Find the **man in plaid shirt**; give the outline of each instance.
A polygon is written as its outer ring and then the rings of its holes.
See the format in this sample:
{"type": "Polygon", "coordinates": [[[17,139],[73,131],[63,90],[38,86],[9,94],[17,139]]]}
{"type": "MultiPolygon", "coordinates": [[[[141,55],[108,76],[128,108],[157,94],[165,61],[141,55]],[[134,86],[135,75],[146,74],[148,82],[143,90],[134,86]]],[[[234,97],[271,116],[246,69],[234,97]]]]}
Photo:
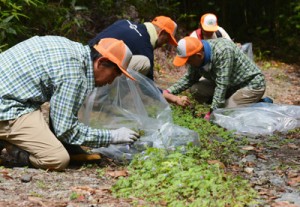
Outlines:
{"type": "MultiPolygon", "coordinates": [[[[209,120],[211,112],[217,108],[228,107],[234,107],[254,103],[259,101],[265,92],[265,79],[260,69],[256,66],[254,62],[247,57],[233,42],[224,38],[220,38],[211,40],[199,40],[193,37],[185,37],[178,42],[177,55],[172,63],[176,66],[182,66],[189,63],[189,67],[187,73],[176,83],[163,92],[167,99],[169,93],[174,94],[178,94],[187,89],[190,88],[191,94],[201,103],[211,103],[211,111],[206,114],[205,118],[209,120]]],[[[186,96],[182,96],[170,102],[183,103],[178,105],[186,106],[190,104],[190,102],[186,96]]]]}
{"type": "Polygon", "coordinates": [[[123,41],[112,38],[104,38],[91,47],[57,36],[35,36],[19,44],[0,54],[0,153],[5,147],[11,164],[21,166],[27,165],[45,169],[62,170],[68,165],[70,158],[62,143],[95,147],[106,146],[112,143],[126,143],[135,141],[139,136],[136,132],[123,127],[115,130],[95,129],[86,126],[78,121],[77,114],[87,94],[91,92],[94,87],[100,87],[112,83],[117,76],[124,74],[131,79],[135,80],[126,70],[133,54],[123,41]],[[48,100],[50,104],[50,118],[53,130],[49,128],[39,107],[48,100]]]}

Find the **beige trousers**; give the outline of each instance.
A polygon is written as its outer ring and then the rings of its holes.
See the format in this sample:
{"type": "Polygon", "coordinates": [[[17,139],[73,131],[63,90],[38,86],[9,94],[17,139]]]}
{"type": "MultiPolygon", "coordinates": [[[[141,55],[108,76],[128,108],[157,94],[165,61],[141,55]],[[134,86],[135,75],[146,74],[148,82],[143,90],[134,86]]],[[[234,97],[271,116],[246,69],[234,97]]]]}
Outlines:
{"type": "Polygon", "coordinates": [[[141,55],[133,55],[131,60],[128,66],[128,68],[129,68],[138,72],[146,76],[149,73],[151,65],[150,62],[149,58],[145,56],[141,55]]]}
{"type": "MultiPolygon", "coordinates": [[[[232,94],[225,94],[227,95],[224,108],[230,108],[249,104],[258,102],[262,97],[264,95],[265,89],[265,88],[254,90],[256,89],[250,89],[246,87],[245,87],[236,91],[232,94]]],[[[216,86],[214,82],[206,79],[200,79],[200,81],[193,85],[190,90],[193,96],[198,102],[203,103],[210,103],[214,94],[214,90],[216,86]]]]}
{"type": "Polygon", "coordinates": [[[15,120],[5,121],[0,121],[0,139],[5,140],[30,153],[29,159],[32,165],[37,168],[47,169],[54,170],[62,170],[68,166],[70,159],[69,155],[67,151],[59,140],[55,136],[51,131],[40,110],[38,110],[31,113],[22,116],[15,120]]]}

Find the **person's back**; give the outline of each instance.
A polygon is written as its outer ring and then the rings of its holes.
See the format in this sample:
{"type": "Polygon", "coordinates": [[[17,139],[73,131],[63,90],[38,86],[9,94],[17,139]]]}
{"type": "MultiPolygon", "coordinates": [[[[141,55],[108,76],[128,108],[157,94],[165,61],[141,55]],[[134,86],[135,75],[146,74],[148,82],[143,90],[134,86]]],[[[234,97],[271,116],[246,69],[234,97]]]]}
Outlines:
{"type": "Polygon", "coordinates": [[[244,85],[247,85],[253,77],[258,76],[256,77],[260,80],[252,84],[259,88],[264,86],[263,75],[261,71],[253,61],[247,57],[239,47],[235,43],[224,38],[220,38],[214,39],[207,40],[211,48],[211,56],[212,56],[211,60],[212,64],[211,67],[216,71],[209,74],[211,75],[214,74],[216,75],[220,73],[226,74],[227,78],[229,88],[236,87],[240,88],[244,85]],[[258,84],[257,86],[254,84],[258,84]]]}
{"type": "Polygon", "coordinates": [[[51,96],[61,83],[68,78],[66,76],[68,73],[76,82],[76,78],[80,79],[82,71],[76,69],[79,68],[83,68],[86,61],[84,61],[90,50],[79,43],[67,39],[63,37],[53,36],[48,36],[40,37],[36,36],[27,40],[0,54],[0,73],[2,74],[0,77],[1,86],[0,117],[0,121],[5,120],[14,119],[22,115],[38,109],[41,104],[50,100],[51,96]],[[36,68],[36,70],[32,70],[32,68],[36,68]]]}
{"type": "Polygon", "coordinates": [[[151,69],[142,74],[145,75],[151,79],[153,79],[153,72],[152,68],[154,67],[154,55],[153,51],[154,49],[152,43],[151,45],[150,37],[147,30],[146,26],[143,24],[138,24],[128,20],[119,20],[114,23],[102,31],[93,39],[89,43],[89,45],[94,45],[100,39],[108,37],[112,37],[118,39],[123,40],[125,44],[129,47],[133,55],[142,55],[148,58],[149,64],[151,69]]]}
{"type": "Polygon", "coordinates": [[[132,52],[133,56],[129,66],[129,68],[133,69],[145,75],[149,78],[153,80],[154,78],[153,74],[154,62],[154,49],[160,47],[164,44],[169,42],[169,43],[177,46],[177,42],[174,36],[177,28],[177,24],[173,20],[168,17],[162,16],[157,16],[153,21],[140,24],[132,22],[128,20],[119,20],[99,33],[96,37],[89,42],[90,46],[94,44],[101,39],[107,37],[112,37],[118,39],[123,40],[128,46],[132,52]]]}

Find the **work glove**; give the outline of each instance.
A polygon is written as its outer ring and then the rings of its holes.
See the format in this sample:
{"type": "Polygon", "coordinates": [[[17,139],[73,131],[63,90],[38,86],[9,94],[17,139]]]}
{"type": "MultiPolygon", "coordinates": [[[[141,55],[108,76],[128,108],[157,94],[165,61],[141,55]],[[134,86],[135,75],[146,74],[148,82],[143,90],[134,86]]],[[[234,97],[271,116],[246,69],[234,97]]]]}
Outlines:
{"type": "Polygon", "coordinates": [[[111,130],[111,143],[114,144],[127,143],[131,143],[135,141],[140,137],[138,133],[132,130],[125,127],[123,127],[115,130],[111,130]]]}

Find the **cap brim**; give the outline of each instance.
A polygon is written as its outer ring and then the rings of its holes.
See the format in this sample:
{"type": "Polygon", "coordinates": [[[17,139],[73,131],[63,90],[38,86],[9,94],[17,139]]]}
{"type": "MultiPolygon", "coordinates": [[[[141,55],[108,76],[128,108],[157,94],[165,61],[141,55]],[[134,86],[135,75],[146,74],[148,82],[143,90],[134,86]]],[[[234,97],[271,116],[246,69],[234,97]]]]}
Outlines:
{"type": "Polygon", "coordinates": [[[124,75],[132,80],[136,81],[136,79],[129,74],[126,70],[118,65],[119,69],[121,70],[124,75]]]}
{"type": "Polygon", "coordinates": [[[171,45],[178,46],[178,45],[177,41],[173,35],[170,35],[170,37],[171,37],[169,42],[171,45]]]}
{"type": "Polygon", "coordinates": [[[182,57],[176,56],[173,61],[173,64],[178,67],[181,66],[185,65],[189,57],[182,57]]]}
{"type": "Polygon", "coordinates": [[[207,31],[208,32],[216,32],[218,30],[218,26],[212,26],[202,25],[203,30],[207,31]]]}

